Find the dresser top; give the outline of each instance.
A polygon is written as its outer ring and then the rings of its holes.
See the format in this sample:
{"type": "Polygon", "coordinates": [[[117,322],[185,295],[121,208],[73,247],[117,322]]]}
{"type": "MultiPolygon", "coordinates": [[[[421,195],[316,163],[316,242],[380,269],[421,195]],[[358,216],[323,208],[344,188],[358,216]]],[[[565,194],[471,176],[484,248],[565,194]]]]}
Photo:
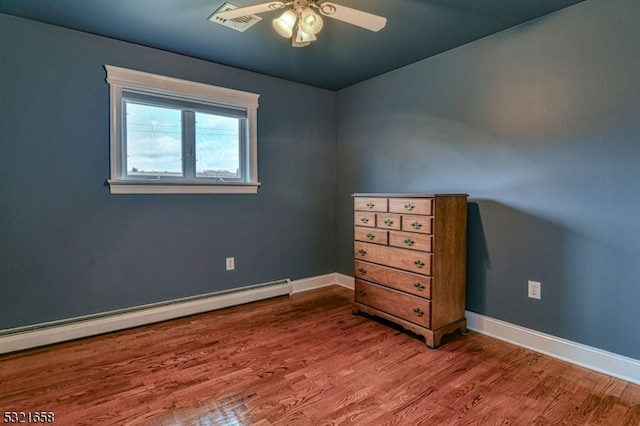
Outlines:
{"type": "Polygon", "coordinates": [[[395,198],[393,197],[402,198],[421,198],[444,197],[454,197],[452,196],[461,197],[468,197],[468,194],[439,194],[417,193],[354,193],[351,197],[374,197],[395,198]]]}

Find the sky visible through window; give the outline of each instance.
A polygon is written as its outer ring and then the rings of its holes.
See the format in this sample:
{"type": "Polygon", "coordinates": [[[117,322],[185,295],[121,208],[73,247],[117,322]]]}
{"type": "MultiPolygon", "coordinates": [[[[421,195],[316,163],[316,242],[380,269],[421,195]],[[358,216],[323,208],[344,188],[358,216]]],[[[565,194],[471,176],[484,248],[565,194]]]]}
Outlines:
{"type": "Polygon", "coordinates": [[[196,120],[196,175],[201,176],[230,177],[239,177],[240,160],[239,143],[239,132],[240,126],[239,119],[198,112],[195,114],[196,120]]]}
{"type": "MultiPolygon", "coordinates": [[[[127,102],[127,173],[135,175],[182,176],[182,111],[178,109],[127,102]]],[[[240,164],[239,141],[240,119],[199,112],[195,112],[196,126],[195,133],[196,177],[219,177],[223,178],[238,177],[240,164]]]]}

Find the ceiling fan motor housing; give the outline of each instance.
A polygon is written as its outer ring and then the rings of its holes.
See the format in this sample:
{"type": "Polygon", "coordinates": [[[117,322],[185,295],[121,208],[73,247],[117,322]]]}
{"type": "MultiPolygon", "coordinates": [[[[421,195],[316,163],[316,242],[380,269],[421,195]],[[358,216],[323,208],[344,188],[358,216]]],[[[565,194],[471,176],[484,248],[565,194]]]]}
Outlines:
{"type": "Polygon", "coordinates": [[[298,12],[299,12],[310,6],[311,3],[316,3],[309,0],[294,0],[293,4],[293,8],[298,12]]]}

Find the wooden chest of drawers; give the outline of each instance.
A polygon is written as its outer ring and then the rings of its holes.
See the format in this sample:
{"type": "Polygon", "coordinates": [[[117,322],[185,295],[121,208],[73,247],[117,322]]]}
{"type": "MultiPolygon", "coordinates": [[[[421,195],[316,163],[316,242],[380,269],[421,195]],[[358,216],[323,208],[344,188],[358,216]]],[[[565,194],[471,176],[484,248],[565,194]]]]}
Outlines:
{"type": "Polygon", "coordinates": [[[365,313],[387,319],[425,338],[426,345],[431,348],[439,346],[443,335],[457,331],[466,332],[465,310],[467,194],[354,194],[354,261],[355,290],[353,306],[354,314],[365,313]]]}

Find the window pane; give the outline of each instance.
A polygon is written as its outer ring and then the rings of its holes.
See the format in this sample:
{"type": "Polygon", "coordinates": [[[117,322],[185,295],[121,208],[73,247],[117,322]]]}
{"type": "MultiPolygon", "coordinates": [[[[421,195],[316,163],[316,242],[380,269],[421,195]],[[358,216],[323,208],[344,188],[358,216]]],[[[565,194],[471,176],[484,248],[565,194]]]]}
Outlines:
{"type": "Polygon", "coordinates": [[[179,177],[183,176],[182,161],[182,145],[181,141],[182,129],[182,115],[180,110],[170,108],[126,102],[126,109],[127,114],[126,121],[127,130],[126,141],[127,160],[126,158],[127,175],[135,176],[152,176],[179,177]]]}
{"type": "Polygon", "coordinates": [[[196,177],[212,177],[226,179],[236,179],[241,177],[240,132],[241,119],[196,112],[196,177]]]}

